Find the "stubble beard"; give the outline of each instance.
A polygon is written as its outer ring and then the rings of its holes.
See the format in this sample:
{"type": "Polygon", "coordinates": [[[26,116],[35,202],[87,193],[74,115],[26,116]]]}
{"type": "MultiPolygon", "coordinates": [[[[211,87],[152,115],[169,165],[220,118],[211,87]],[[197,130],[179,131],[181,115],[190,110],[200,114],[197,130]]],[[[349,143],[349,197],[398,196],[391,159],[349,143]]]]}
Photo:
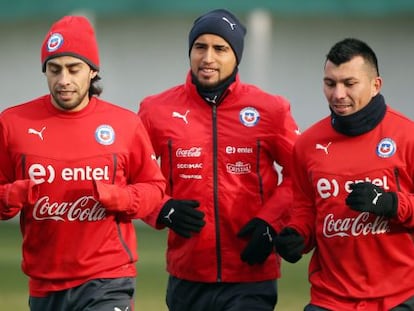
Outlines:
{"type": "Polygon", "coordinates": [[[57,94],[52,94],[52,96],[56,105],[62,110],[66,111],[70,111],[76,109],[83,101],[87,96],[88,98],[88,94],[87,92],[83,94],[82,95],[82,96],[77,99],[69,101],[65,101],[59,100],[58,96],[55,95],[57,94]]]}

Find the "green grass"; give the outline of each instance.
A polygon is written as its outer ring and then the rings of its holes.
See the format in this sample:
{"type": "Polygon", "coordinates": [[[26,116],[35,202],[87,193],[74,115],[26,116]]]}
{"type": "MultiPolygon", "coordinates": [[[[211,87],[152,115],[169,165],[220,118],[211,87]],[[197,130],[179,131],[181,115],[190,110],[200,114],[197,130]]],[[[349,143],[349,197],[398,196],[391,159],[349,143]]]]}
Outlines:
{"type": "MultiPolygon", "coordinates": [[[[165,300],[165,294],[167,275],[165,271],[165,257],[166,231],[157,231],[145,225],[137,226],[139,253],[137,288],[135,311],[166,311],[165,300]]],[[[20,269],[21,255],[20,249],[21,245],[21,238],[18,224],[10,221],[1,221],[0,226],[0,310],[29,311],[27,306],[28,296],[27,279],[20,269]]],[[[308,256],[296,264],[283,263],[282,277],[279,281],[279,300],[276,310],[285,311],[301,311],[309,298],[309,286],[307,280],[307,272],[308,256]]]]}

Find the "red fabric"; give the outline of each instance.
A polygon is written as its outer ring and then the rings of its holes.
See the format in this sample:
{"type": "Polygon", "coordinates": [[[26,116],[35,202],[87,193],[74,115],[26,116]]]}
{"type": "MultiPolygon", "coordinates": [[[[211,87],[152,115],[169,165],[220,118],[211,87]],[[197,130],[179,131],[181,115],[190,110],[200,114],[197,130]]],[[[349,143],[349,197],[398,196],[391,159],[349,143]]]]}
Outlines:
{"type": "MultiPolygon", "coordinates": [[[[23,238],[23,270],[30,278],[30,294],[41,297],[49,292],[73,287],[93,278],[136,276],[135,263],[137,259],[135,229],[132,220],[148,215],[160,204],[165,186],[165,181],[160,170],[147,134],[140,120],[135,113],[93,97],[88,106],[80,112],[65,113],[54,108],[48,95],[25,104],[7,109],[0,116],[0,184],[2,189],[15,180],[31,178],[39,187],[39,196],[34,204],[23,208],[20,221],[23,238]],[[106,208],[93,197],[93,179],[122,188],[128,188],[130,200],[125,212],[107,212],[106,208]]],[[[9,218],[13,216],[5,205],[0,201],[0,218],[9,218]]]]}
{"type": "Polygon", "coordinates": [[[4,212],[0,215],[0,219],[8,219],[12,217],[18,213],[22,208],[26,206],[33,205],[38,198],[39,194],[38,189],[34,182],[29,179],[22,180],[17,180],[12,183],[6,184],[2,187],[0,187],[0,197],[4,205],[4,212]]]}
{"type": "Polygon", "coordinates": [[[117,212],[124,212],[128,211],[131,205],[131,196],[129,192],[127,187],[120,187],[116,185],[109,184],[94,180],[93,182],[94,188],[94,196],[108,211],[117,212]]]}
{"type": "Polygon", "coordinates": [[[82,16],[65,16],[53,24],[44,39],[41,49],[41,60],[43,72],[45,70],[46,61],[54,57],[66,55],[77,57],[88,63],[93,69],[98,70],[100,65],[98,46],[94,30],[88,19],[82,16]]]}
{"type": "MultiPolygon", "coordinates": [[[[284,98],[268,94],[253,86],[241,83],[238,77],[236,82],[232,84],[227,95],[216,111],[217,123],[213,122],[213,108],[199,96],[188,74],[186,84],[175,87],[158,95],[147,98],[141,103],[139,114],[150,135],[156,154],[161,157],[161,167],[169,183],[165,200],[172,196],[176,199],[194,199],[200,202],[199,210],[205,213],[206,224],[199,234],[195,234],[189,239],[183,238],[170,231],[169,236],[167,256],[167,269],[172,275],[189,280],[207,282],[241,282],[267,280],[279,277],[279,259],[273,253],[263,265],[250,266],[240,260],[240,254],[246,246],[247,241],[236,236],[244,225],[254,217],[258,217],[271,224],[277,232],[286,220],[291,203],[292,196],[290,187],[292,146],[297,137],[297,127],[291,115],[289,103],[284,98]],[[273,161],[277,161],[283,167],[284,179],[282,185],[276,186],[279,180],[276,172],[273,168],[273,161]],[[213,150],[216,142],[218,150],[213,150]],[[217,164],[217,173],[213,170],[217,164]],[[243,114],[243,110],[251,113],[243,114]]],[[[144,220],[154,226],[158,214],[154,213],[144,220]]]]}
{"type": "Polygon", "coordinates": [[[305,237],[308,252],[314,248],[309,269],[309,279],[312,286],[311,293],[311,302],[326,309],[345,310],[370,310],[383,311],[388,310],[414,295],[414,246],[412,234],[414,227],[414,200],[411,194],[414,190],[414,135],[414,123],[388,107],[386,115],[379,125],[372,130],[362,135],[351,137],[340,134],[332,129],[330,116],[319,122],[303,133],[296,143],[294,151],[294,170],[293,175],[294,204],[290,225],[305,237]],[[359,181],[369,181],[389,191],[398,192],[399,207],[397,217],[391,220],[368,213],[361,213],[351,210],[345,203],[350,184],[359,181]]]}
{"type": "Polygon", "coordinates": [[[35,183],[29,179],[23,180],[18,180],[10,184],[5,185],[5,189],[6,189],[4,197],[4,204],[12,207],[16,207],[21,208],[25,205],[29,204],[33,204],[38,197],[38,192],[36,195],[36,191],[33,190],[35,183]]]}

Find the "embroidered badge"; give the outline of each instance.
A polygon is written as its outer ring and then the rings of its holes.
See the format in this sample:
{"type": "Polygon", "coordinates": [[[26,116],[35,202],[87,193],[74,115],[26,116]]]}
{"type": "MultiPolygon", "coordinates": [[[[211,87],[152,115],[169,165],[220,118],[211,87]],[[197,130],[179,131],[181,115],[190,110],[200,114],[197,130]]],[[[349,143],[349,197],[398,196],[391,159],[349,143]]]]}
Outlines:
{"type": "Polygon", "coordinates": [[[110,145],[114,142],[115,138],[115,133],[113,129],[110,125],[101,125],[96,129],[95,134],[95,138],[97,142],[103,145],[110,145]]]}
{"type": "Polygon", "coordinates": [[[377,155],[382,158],[387,158],[393,156],[397,149],[396,144],[391,138],[383,138],[378,144],[376,150],[377,155]]]}
{"type": "Polygon", "coordinates": [[[53,33],[49,38],[47,44],[47,48],[48,52],[52,52],[55,51],[61,47],[64,41],[64,40],[61,34],[57,33],[53,33]]]}
{"type": "Polygon", "coordinates": [[[239,115],[240,121],[243,125],[247,127],[251,127],[256,126],[260,119],[260,115],[259,113],[255,108],[251,107],[247,107],[241,110],[239,115]]]}

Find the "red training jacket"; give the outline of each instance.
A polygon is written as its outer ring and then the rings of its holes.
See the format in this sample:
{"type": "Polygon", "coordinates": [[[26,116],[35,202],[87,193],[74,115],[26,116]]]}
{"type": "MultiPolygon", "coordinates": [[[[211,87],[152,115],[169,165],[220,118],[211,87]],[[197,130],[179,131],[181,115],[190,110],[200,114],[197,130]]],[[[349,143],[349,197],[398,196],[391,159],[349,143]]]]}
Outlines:
{"type": "Polygon", "coordinates": [[[24,207],[19,215],[23,240],[23,258],[22,269],[30,278],[30,296],[45,296],[50,292],[75,287],[91,279],[100,278],[132,277],[136,275],[135,263],[137,259],[135,230],[131,220],[149,215],[160,203],[165,189],[165,181],[154,156],[152,147],[145,130],[135,113],[93,97],[86,108],[78,112],[65,113],[52,106],[50,94],[24,104],[6,109],[0,116],[0,219],[9,219],[20,211],[5,205],[5,185],[16,180],[31,178],[37,185],[40,194],[34,205],[24,207]],[[109,212],[93,197],[93,180],[128,188],[131,205],[125,207],[126,212],[109,212]]]}
{"type": "Polygon", "coordinates": [[[294,208],[289,226],[293,227],[305,237],[307,251],[314,248],[309,269],[309,278],[311,285],[311,302],[317,305],[328,309],[345,311],[358,310],[382,311],[389,310],[414,295],[414,244],[413,240],[414,218],[413,196],[414,186],[414,122],[388,107],[384,119],[371,131],[355,137],[346,136],[337,132],[331,127],[331,117],[325,118],[304,132],[298,140],[294,150],[294,172],[293,177],[294,199],[294,208]],[[398,192],[398,214],[394,219],[389,219],[365,212],[361,213],[350,209],[344,202],[350,190],[349,184],[368,181],[388,191],[398,192]]]}
{"type": "MultiPolygon", "coordinates": [[[[200,201],[199,209],[205,213],[206,224],[199,234],[195,234],[189,239],[181,237],[170,230],[168,239],[167,268],[170,274],[183,279],[202,282],[248,282],[274,279],[280,276],[280,259],[273,253],[264,264],[251,266],[241,261],[240,254],[246,245],[247,241],[236,236],[240,229],[253,217],[259,217],[271,224],[277,232],[283,225],[291,205],[291,165],[293,145],[298,134],[297,126],[290,113],[290,105],[284,98],[268,94],[254,86],[241,83],[238,75],[235,82],[230,86],[224,99],[218,106],[206,103],[197,92],[189,73],[185,84],[174,87],[160,94],[145,98],[141,103],[139,113],[152,141],[156,154],[161,160],[161,168],[168,181],[166,201],[171,197],[178,199],[194,199],[200,201]],[[283,167],[283,182],[278,186],[279,178],[274,166],[274,160],[283,167]]],[[[145,220],[155,227],[158,211],[145,220]]]]}

